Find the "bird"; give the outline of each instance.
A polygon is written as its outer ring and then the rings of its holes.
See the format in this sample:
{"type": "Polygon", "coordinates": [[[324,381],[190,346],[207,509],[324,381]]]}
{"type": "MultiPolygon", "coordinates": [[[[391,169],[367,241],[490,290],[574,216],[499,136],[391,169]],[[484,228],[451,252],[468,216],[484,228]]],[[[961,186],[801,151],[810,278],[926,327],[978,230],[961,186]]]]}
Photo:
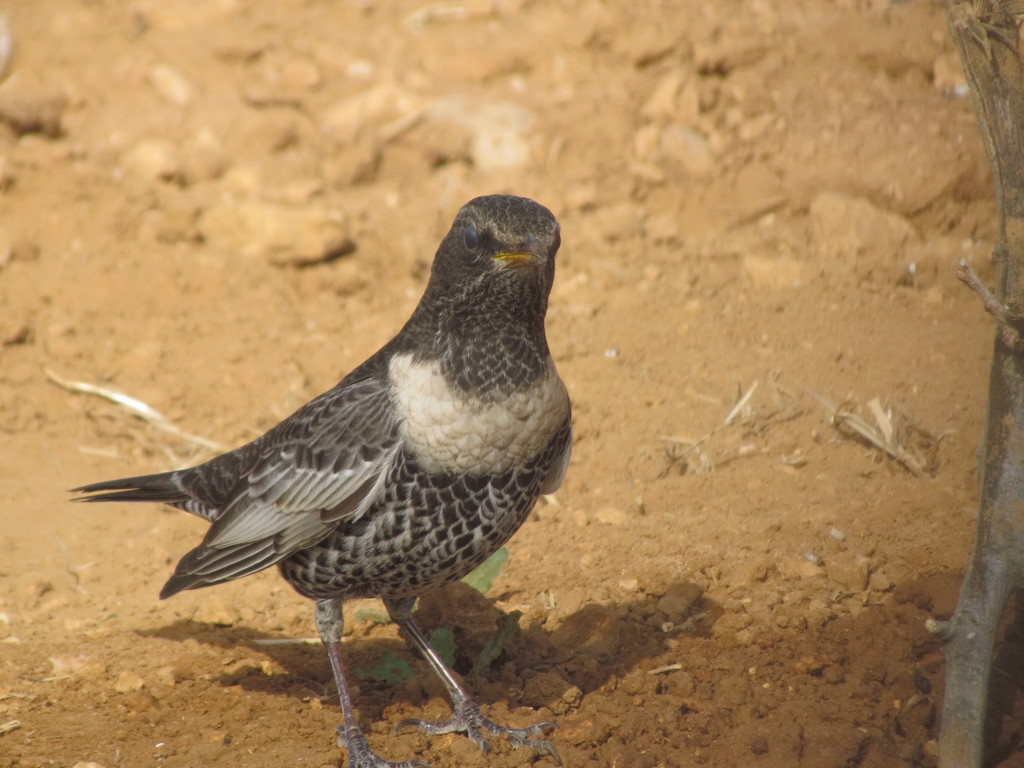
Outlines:
{"type": "Polygon", "coordinates": [[[245,577],[274,565],[296,592],[314,601],[314,616],[338,689],[343,721],[336,731],[351,768],[424,768],[423,762],[388,762],[371,749],[356,717],[342,653],[343,602],[357,598],[380,598],[393,621],[442,681],[451,699],[453,717],[448,721],[404,720],[398,727],[417,727],[429,735],[463,732],[486,753],[492,736],[562,761],[548,737],[556,725],[548,721],[516,729],[493,722],[470,697],[460,679],[433,650],[413,614],[417,598],[427,592],[464,577],[499,549],[523,524],[540,496],[557,490],[566,473],[572,448],[572,414],[568,392],[556,369],[546,338],[545,319],[561,239],[559,223],[549,209],[527,197],[487,194],[463,205],[436,251],[424,293],[407,322],[393,338],[335,385],[250,443],[190,468],[88,484],[71,490],[78,502],[161,502],[207,520],[211,524],[200,544],[183,556],[160,593],[160,598],[245,577]]]}

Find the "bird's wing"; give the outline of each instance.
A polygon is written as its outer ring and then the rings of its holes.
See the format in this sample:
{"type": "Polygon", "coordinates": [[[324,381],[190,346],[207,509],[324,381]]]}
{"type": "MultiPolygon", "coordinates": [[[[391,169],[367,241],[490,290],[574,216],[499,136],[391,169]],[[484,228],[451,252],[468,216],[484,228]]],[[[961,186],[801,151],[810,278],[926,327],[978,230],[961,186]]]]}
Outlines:
{"type": "Polygon", "coordinates": [[[182,559],[161,595],[167,596],[183,589],[223,582],[256,572],[325,537],[342,521],[360,515],[378,498],[387,470],[402,447],[386,386],[379,379],[371,378],[339,386],[308,404],[257,441],[239,450],[250,454],[226,455],[197,468],[191,477],[181,479],[195,499],[210,499],[231,480],[235,481],[202,543],[182,559]],[[237,477],[239,465],[245,467],[241,479],[237,477]]]}

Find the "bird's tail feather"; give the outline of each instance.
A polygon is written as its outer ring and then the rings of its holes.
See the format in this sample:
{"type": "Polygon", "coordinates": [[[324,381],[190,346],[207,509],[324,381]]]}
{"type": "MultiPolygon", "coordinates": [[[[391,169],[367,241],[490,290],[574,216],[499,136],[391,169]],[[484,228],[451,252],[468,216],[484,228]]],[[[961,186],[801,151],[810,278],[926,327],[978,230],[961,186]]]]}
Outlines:
{"type": "Polygon", "coordinates": [[[175,471],[156,474],[118,479],[91,484],[72,489],[71,493],[92,494],[73,499],[82,502],[105,502],[109,501],[130,502],[160,502],[172,504],[186,502],[190,497],[180,489],[174,481],[175,471]]]}

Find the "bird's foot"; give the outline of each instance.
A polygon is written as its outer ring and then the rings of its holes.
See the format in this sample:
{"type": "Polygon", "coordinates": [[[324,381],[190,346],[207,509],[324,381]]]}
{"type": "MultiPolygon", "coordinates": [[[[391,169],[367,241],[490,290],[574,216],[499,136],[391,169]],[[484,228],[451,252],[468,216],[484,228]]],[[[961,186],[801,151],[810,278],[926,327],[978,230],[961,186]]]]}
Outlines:
{"type": "Polygon", "coordinates": [[[347,768],[431,768],[428,764],[419,761],[403,762],[393,762],[385,760],[372,751],[363,733],[357,728],[347,727],[342,725],[337,728],[339,745],[347,750],[347,768]]]}
{"type": "Polygon", "coordinates": [[[528,747],[540,754],[550,755],[561,766],[562,761],[554,745],[542,737],[554,730],[556,724],[549,722],[541,722],[525,728],[512,728],[500,725],[486,717],[478,706],[472,700],[455,701],[455,713],[453,719],[446,721],[427,721],[415,718],[403,720],[395,729],[397,731],[407,727],[415,727],[430,735],[438,735],[456,732],[464,733],[485,753],[491,749],[484,732],[493,736],[504,736],[516,747],[528,747]]]}

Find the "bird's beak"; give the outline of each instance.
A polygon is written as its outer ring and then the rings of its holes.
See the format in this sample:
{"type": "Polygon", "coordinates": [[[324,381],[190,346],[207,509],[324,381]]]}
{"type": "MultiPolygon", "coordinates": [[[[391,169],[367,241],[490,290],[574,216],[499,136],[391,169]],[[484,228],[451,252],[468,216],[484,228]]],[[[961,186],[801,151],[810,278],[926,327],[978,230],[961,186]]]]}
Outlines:
{"type": "Polygon", "coordinates": [[[537,264],[541,259],[537,254],[527,251],[513,251],[509,252],[499,252],[493,257],[511,267],[528,267],[537,264]]]}

